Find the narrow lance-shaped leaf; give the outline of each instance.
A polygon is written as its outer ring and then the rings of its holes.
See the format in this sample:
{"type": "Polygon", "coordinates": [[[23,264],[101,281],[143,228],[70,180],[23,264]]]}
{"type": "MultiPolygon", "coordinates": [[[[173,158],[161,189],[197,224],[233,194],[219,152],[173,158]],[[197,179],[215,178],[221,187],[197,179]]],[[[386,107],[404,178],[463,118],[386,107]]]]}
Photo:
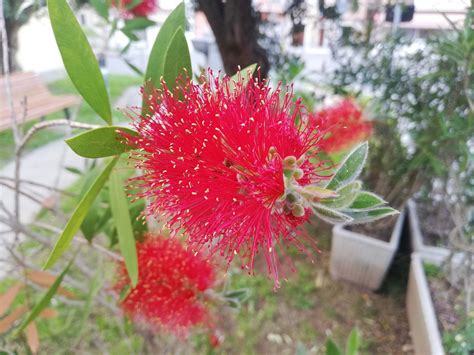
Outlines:
{"type": "Polygon", "coordinates": [[[352,209],[366,209],[376,207],[384,204],[387,202],[375,194],[365,191],[363,191],[358,194],[356,198],[352,203],[349,208],[352,209]]]}
{"type": "Polygon", "coordinates": [[[313,213],[323,220],[327,222],[332,224],[341,223],[347,223],[352,221],[352,217],[351,217],[344,213],[330,209],[324,206],[315,203],[311,207],[313,211],[313,213]]]}
{"type": "Polygon", "coordinates": [[[104,81],[96,58],[87,39],[71,9],[65,0],[48,0],[48,6],[53,32],[67,72],[71,80],[78,91],[84,99],[100,117],[109,124],[113,123],[109,99],[104,81]]]}
{"type": "Polygon", "coordinates": [[[347,340],[346,349],[346,355],[356,355],[359,353],[360,341],[360,334],[357,328],[353,328],[347,340]]]}
{"type": "Polygon", "coordinates": [[[246,67],[233,75],[230,79],[229,87],[231,91],[235,91],[236,83],[239,82],[239,76],[243,82],[244,87],[248,82],[250,78],[253,74],[257,68],[257,64],[255,63],[246,67]]]}
{"type": "Polygon", "coordinates": [[[142,30],[157,24],[155,22],[145,17],[137,17],[127,20],[125,20],[125,23],[121,30],[130,31],[142,30]]]}
{"type": "Polygon", "coordinates": [[[326,355],[343,355],[342,351],[340,349],[336,343],[331,339],[328,339],[326,343],[326,355]]]}
{"type": "Polygon", "coordinates": [[[139,68],[135,65],[129,61],[125,59],[123,59],[126,65],[136,74],[141,77],[143,77],[144,76],[144,72],[139,68]]]}
{"type": "Polygon", "coordinates": [[[117,231],[120,250],[125,262],[126,268],[131,281],[132,285],[136,286],[138,279],[138,266],[137,255],[134,236],[132,225],[130,217],[128,203],[123,184],[117,172],[115,171],[111,174],[109,187],[110,193],[110,203],[113,217],[117,231]]]}
{"type": "Polygon", "coordinates": [[[372,222],[379,219],[398,214],[399,212],[393,208],[387,207],[381,207],[368,210],[344,210],[344,214],[351,216],[353,220],[349,223],[354,224],[365,223],[372,222]]]}
{"type": "Polygon", "coordinates": [[[107,21],[108,21],[109,11],[109,1],[107,0],[90,0],[90,2],[92,5],[96,10],[99,15],[107,21]]]}
{"type": "Polygon", "coordinates": [[[112,170],[118,159],[118,156],[110,161],[85,194],[77,206],[69,220],[65,228],[56,242],[54,247],[49,256],[43,268],[48,268],[52,266],[70,245],[72,239],[79,229],[82,222],[87,214],[89,209],[102,188],[105,184],[112,170]]]}
{"type": "Polygon", "coordinates": [[[30,313],[21,324],[17,329],[16,334],[18,334],[22,332],[42,311],[44,309],[48,306],[52,298],[56,293],[63,279],[69,270],[72,264],[72,260],[61,273],[39,302],[35,305],[30,313]]]}
{"type": "MultiPolygon", "coordinates": [[[[25,275],[29,280],[38,285],[45,288],[50,287],[53,285],[57,278],[58,277],[45,271],[31,270],[26,270],[25,275]]],[[[60,286],[57,290],[57,294],[64,296],[71,299],[75,299],[78,297],[74,293],[60,286]]]]}
{"type": "Polygon", "coordinates": [[[341,164],[337,171],[328,184],[325,188],[332,190],[336,190],[341,187],[355,180],[360,174],[365,163],[367,157],[368,151],[368,143],[364,142],[351,151],[341,164]]]}
{"type": "Polygon", "coordinates": [[[180,27],[175,33],[168,48],[166,49],[164,68],[163,78],[169,87],[174,87],[176,79],[181,75],[192,75],[191,59],[185,35],[183,30],[180,27]]]}
{"type": "Polygon", "coordinates": [[[342,208],[347,207],[355,200],[360,190],[362,185],[360,181],[356,180],[344,186],[337,190],[337,197],[322,199],[318,202],[331,209],[338,209],[342,208]]]}
{"type": "Polygon", "coordinates": [[[26,327],[25,332],[27,343],[31,351],[31,353],[35,354],[39,351],[40,344],[37,327],[35,322],[33,321],[26,327]]]}
{"type": "Polygon", "coordinates": [[[122,132],[132,136],[137,136],[137,132],[129,128],[112,126],[107,126],[89,130],[66,140],[68,145],[77,155],[88,158],[102,158],[120,154],[133,149],[133,147],[126,144],[124,137],[118,131],[122,132]]]}
{"type": "MultiPolygon", "coordinates": [[[[145,84],[146,84],[149,80],[154,87],[160,87],[160,78],[164,75],[164,71],[166,52],[176,31],[180,28],[184,30],[185,28],[185,11],[184,4],[182,3],[175,8],[162,25],[153,45],[149,58],[145,74],[145,84]]],[[[147,101],[145,98],[143,101],[143,112],[147,111],[146,105],[147,101]]],[[[144,97],[147,93],[145,86],[145,87],[144,97]]]]}
{"type": "Polygon", "coordinates": [[[17,282],[17,283],[10,287],[4,294],[0,295],[0,317],[4,315],[4,313],[8,310],[10,306],[13,302],[17,295],[24,286],[24,283],[20,282],[17,282]]]}
{"type": "Polygon", "coordinates": [[[0,334],[4,333],[10,329],[26,312],[27,314],[28,308],[25,306],[19,306],[12,311],[7,315],[1,318],[0,321],[0,334]]]}

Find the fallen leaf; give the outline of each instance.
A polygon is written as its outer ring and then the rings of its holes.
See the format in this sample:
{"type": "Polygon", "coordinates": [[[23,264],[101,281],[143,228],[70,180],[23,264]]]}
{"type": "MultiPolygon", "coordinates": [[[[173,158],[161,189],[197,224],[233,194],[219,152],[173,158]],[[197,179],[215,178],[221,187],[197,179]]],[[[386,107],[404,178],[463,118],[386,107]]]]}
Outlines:
{"type": "Polygon", "coordinates": [[[19,292],[23,287],[24,285],[22,282],[18,282],[8,289],[5,293],[0,296],[0,316],[1,316],[6,313],[6,312],[12,303],[19,292]]]}
{"type": "Polygon", "coordinates": [[[52,318],[57,317],[59,313],[56,309],[52,308],[45,308],[40,314],[41,317],[44,318],[52,318]]]}
{"type": "Polygon", "coordinates": [[[14,323],[16,321],[23,315],[28,311],[26,310],[28,310],[26,306],[20,306],[14,310],[8,315],[2,319],[0,321],[0,333],[4,333],[11,328],[11,327],[14,323]]]}
{"type": "MultiPolygon", "coordinates": [[[[57,280],[57,276],[53,275],[46,271],[28,270],[26,273],[27,278],[38,285],[42,287],[48,288],[52,286],[52,284],[57,280]]],[[[71,299],[76,299],[77,297],[76,295],[63,287],[60,286],[57,291],[57,294],[64,296],[71,299]]]]}
{"type": "Polygon", "coordinates": [[[38,352],[40,344],[39,340],[38,331],[36,325],[37,324],[33,321],[26,327],[25,332],[28,345],[29,346],[32,353],[35,354],[38,352]]]}

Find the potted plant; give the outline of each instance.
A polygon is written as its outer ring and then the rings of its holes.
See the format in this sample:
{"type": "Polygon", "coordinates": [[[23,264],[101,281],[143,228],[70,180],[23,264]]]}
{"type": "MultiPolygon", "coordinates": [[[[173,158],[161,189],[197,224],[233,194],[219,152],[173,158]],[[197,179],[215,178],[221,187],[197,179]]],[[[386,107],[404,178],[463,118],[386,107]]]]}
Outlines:
{"type": "MultiPolygon", "coordinates": [[[[412,255],[406,301],[407,311],[411,334],[416,354],[444,354],[442,353],[471,354],[474,350],[474,317],[472,299],[474,288],[472,273],[474,266],[474,250],[472,246],[472,236],[474,232],[472,220],[467,219],[467,223],[463,225],[457,224],[450,235],[454,242],[449,251],[449,257],[443,262],[429,258],[429,256],[418,253],[412,255]],[[453,255],[458,255],[458,261],[454,260],[453,255]]],[[[472,205],[468,213],[472,214],[472,205]]]]}
{"type": "MultiPolygon", "coordinates": [[[[413,45],[410,39],[398,36],[385,38],[380,42],[369,44],[353,42],[353,46],[334,51],[336,60],[340,64],[331,79],[331,84],[337,94],[353,95],[359,97],[370,95],[374,104],[369,108],[377,119],[373,121],[374,132],[371,138],[371,152],[367,169],[361,178],[372,191],[385,198],[391,206],[401,210],[415,192],[423,191],[430,204],[437,193],[431,186],[437,186],[437,190],[444,191],[448,189],[451,174],[459,174],[466,170],[466,153],[469,149],[467,143],[473,135],[474,120],[470,106],[470,99],[464,88],[470,80],[465,68],[472,68],[472,56],[455,55],[451,49],[467,53],[467,41],[461,36],[469,36],[470,28],[466,32],[460,31],[452,37],[433,39],[413,45]]],[[[397,220],[386,220],[357,227],[358,236],[364,235],[369,239],[378,234],[392,235],[397,228],[397,220]]],[[[371,260],[374,254],[365,257],[353,252],[350,258],[363,259],[358,265],[360,270],[356,272],[353,265],[346,277],[340,277],[368,287],[357,278],[352,278],[351,274],[373,273],[378,267],[371,260]]],[[[342,268],[344,257],[333,255],[332,269],[342,268]]],[[[338,253],[341,242],[335,240],[341,236],[335,236],[332,253],[338,253]]],[[[357,250],[365,250],[361,244],[357,250]]],[[[381,284],[374,283],[372,289],[381,284]]],[[[336,270],[333,275],[340,276],[336,270]]],[[[333,229],[337,233],[341,228],[333,229]]]]}
{"type": "MultiPolygon", "coordinates": [[[[368,288],[374,290],[380,286],[396,251],[401,235],[404,213],[384,219],[395,223],[395,228],[381,228],[371,233],[371,238],[364,235],[365,231],[359,225],[344,221],[333,228],[333,234],[330,267],[330,272],[333,278],[346,280],[368,288]]],[[[350,147],[359,140],[364,140],[368,138],[373,130],[372,122],[367,119],[360,106],[353,99],[347,98],[338,103],[320,110],[313,114],[313,119],[318,123],[320,131],[326,132],[320,142],[319,147],[335,165],[344,165],[347,160],[341,158],[350,147]]],[[[363,199],[356,200],[351,207],[356,207],[361,209],[381,207],[386,202],[374,194],[366,194],[363,199]]],[[[374,225],[380,226],[381,220],[374,225]]],[[[348,158],[354,153],[348,153],[348,158]]]]}

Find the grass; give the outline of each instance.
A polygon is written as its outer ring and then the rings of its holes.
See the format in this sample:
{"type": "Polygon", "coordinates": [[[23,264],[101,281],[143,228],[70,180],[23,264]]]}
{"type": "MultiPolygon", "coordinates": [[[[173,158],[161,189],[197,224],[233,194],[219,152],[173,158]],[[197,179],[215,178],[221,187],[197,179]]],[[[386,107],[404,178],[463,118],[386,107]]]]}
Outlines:
{"type": "MultiPolygon", "coordinates": [[[[125,115],[115,109],[114,103],[129,86],[141,84],[141,79],[138,77],[119,75],[111,75],[108,80],[109,84],[109,94],[111,102],[114,122],[126,121],[125,115]]],[[[14,139],[12,129],[8,129],[0,132],[0,168],[12,160],[14,152],[14,139]]],[[[47,129],[39,132],[31,139],[27,146],[26,151],[30,151],[42,146],[52,141],[59,139],[64,136],[64,129],[47,129]]],[[[62,79],[50,83],[48,86],[51,92],[56,95],[67,94],[77,94],[77,92],[69,79],[62,79]]],[[[76,121],[96,124],[100,124],[104,123],[85,102],[83,102],[76,117],[76,121]]],[[[40,120],[36,119],[26,122],[22,128],[24,132],[40,120]]],[[[62,111],[48,115],[47,119],[53,119],[64,118],[62,111]]]]}

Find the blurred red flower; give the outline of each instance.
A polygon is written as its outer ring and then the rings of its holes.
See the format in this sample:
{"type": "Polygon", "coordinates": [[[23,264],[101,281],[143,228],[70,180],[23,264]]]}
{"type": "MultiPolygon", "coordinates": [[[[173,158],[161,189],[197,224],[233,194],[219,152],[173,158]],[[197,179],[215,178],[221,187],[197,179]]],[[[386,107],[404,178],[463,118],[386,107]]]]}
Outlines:
{"type": "MultiPolygon", "coordinates": [[[[137,242],[137,250],[139,273],[139,280],[137,286],[131,289],[120,305],[124,312],[135,322],[146,324],[154,330],[168,330],[180,336],[185,336],[191,327],[198,325],[210,326],[210,316],[203,296],[205,291],[214,285],[215,277],[213,266],[199,255],[187,250],[177,239],[148,235],[142,243],[137,242]]],[[[118,279],[114,287],[118,293],[125,291],[130,283],[124,263],[121,263],[118,268],[118,279]]]]}
{"type": "Polygon", "coordinates": [[[113,0],[112,3],[115,7],[116,5],[117,1],[119,5],[117,6],[125,15],[133,17],[146,17],[157,11],[158,5],[158,0],[141,0],[138,4],[133,0],[113,0]]]}
{"type": "Polygon", "coordinates": [[[351,99],[345,99],[337,104],[312,114],[311,118],[319,131],[326,133],[320,143],[319,149],[327,153],[335,153],[347,149],[356,144],[368,138],[372,132],[372,124],[365,120],[361,110],[355,102],[351,99]]]}
{"type": "Polygon", "coordinates": [[[140,148],[136,161],[143,174],[134,181],[141,191],[137,197],[150,199],[148,213],[164,218],[171,230],[185,229],[189,233],[188,241],[195,250],[199,250],[204,246],[208,247],[210,254],[218,253],[231,262],[235,256],[239,256],[243,267],[253,271],[255,254],[262,252],[265,256],[269,272],[274,278],[276,288],[279,280],[278,265],[280,257],[285,254],[284,248],[291,242],[304,251],[301,239],[307,237],[301,229],[296,228],[308,220],[310,211],[307,207],[285,199],[284,161],[294,166],[298,186],[312,184],[328,178],[320,175],[326,162],[310,163],[309,159],[318,161],[316,155],[320,137],[314,127],[309,126],[299,101],[292,104],[291,92],[282,93],[280,87],[273,91],[267,85],[250,77],[246,86],[243,76],[234,84],[229,77],[217,79],[210,73],[209,78],[198,84],[184,80],[179,81],[173,93],[167,89],[154,91],[149,97],[150,113],[135,120],[135,126],[139,136],[133,143],[140,148]],[[235,84],[235,90],[230,89],[235,84]]]}

